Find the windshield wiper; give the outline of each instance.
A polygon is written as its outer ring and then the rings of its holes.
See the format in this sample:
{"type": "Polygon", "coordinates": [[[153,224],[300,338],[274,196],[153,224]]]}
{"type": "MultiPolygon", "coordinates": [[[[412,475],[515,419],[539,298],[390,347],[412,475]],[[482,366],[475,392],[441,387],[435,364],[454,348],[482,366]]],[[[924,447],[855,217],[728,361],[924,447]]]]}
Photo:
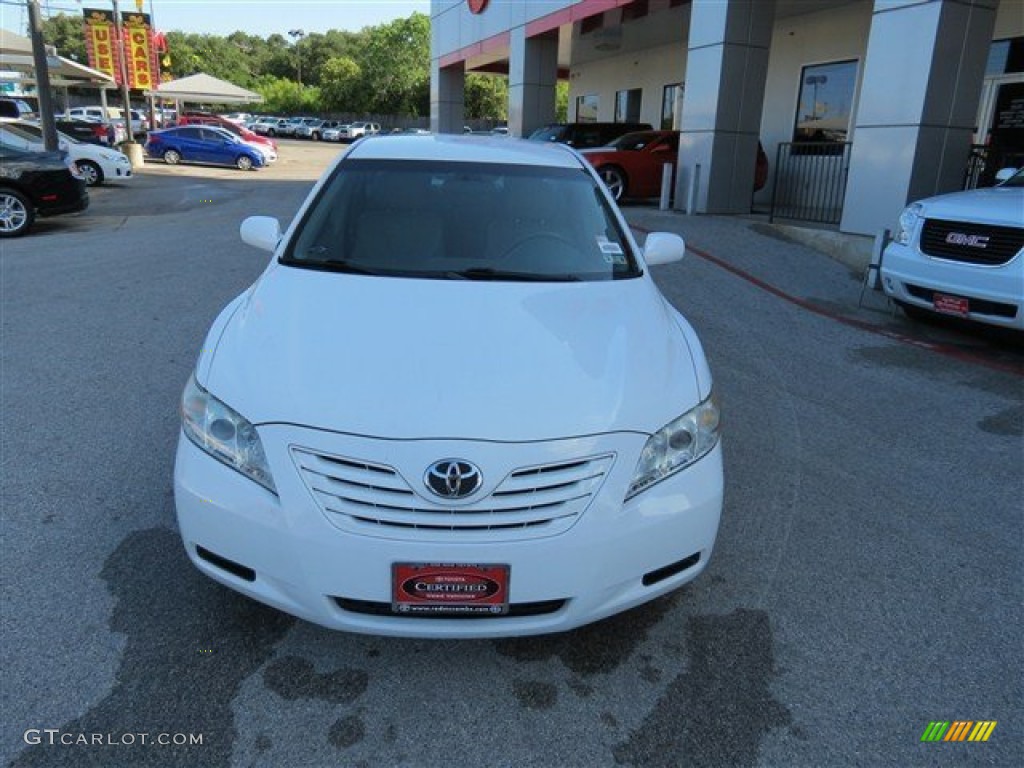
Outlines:
{"type": "Polygon", "coordinates": [[[453,278],[484,281],[489,280],[500,281],[537,282],[576,282],[581,280],[578,276],[571,274],[550,274],[501,270],[493,268],[470,268],[464,270],[447,272],[447,275],[453,278]]]}

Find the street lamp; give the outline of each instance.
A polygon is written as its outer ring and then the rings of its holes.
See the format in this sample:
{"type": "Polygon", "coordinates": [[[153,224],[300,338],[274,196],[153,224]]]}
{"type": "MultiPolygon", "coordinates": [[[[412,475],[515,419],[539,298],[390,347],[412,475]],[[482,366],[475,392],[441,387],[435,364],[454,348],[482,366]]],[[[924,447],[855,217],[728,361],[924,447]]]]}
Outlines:
{"type": "Polygon", "coordinates": [[[299,85],[302,86],[301,67],[301,50],[299,45],[306,34],[303,29],[293,29],[288,32],[289,36],[296,40],[295,47],[296,51],[297,71],[297,77],[299,85]]]}

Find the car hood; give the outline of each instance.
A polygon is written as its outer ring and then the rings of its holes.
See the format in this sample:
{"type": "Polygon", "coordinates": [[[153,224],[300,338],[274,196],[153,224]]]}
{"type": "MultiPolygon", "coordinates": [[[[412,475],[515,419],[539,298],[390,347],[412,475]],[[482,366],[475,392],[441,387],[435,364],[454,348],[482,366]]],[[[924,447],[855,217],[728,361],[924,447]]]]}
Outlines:
{"type": "Polygon", "coordinates": [[[929,218],[1019,226],[1024,205],[1024,187],[994,187],[953,193],[930,198],[919,201],[924,207],[923,216],[929,218]]]}
{"type": "Polygon", "coordinates": [[[692,354],[669,308],[649,278],[587,283],[516,283],[369,277],[321,272],[273,264],[231,313],[211,359],[202,359],[197,369],[200,383],[255,424],[280,422],[386,438],[424,437],[524,441],[623,431],[653,432],[700,401],[692,354]]]}

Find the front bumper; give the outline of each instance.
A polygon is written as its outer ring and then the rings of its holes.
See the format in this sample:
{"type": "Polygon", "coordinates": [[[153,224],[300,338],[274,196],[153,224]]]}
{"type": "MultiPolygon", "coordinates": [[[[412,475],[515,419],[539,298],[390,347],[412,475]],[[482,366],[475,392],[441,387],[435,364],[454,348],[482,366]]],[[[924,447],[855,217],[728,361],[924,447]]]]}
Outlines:
{"type": "Polygon", "coordinates": [[[922,254],[915,245],[902,245],[891,242],[885,250],[880,272],[884,292],[894,300],[934,312],[932,294],[936,293],[968,299],[969,305],[968,319],[985,324],[1024,330],[1024,254],[1019,253],[1007,263],[999,266],[983,266],[935,258],[922,254]]]}
{"type": "MultiPolygon", "coordinates": [[[[175,469],[175,498],[182,541],[193,563],[208,576],[248,596],[289,613],[333,629],[372,634],[415,637],[492,637],[530,635],[568,630],[623,611],[680,587],[704,570],[712,552],[721,513],[723,484],[720,445],[696,464],[622,504],[644,437],[634,433],[556,442],[553,450],[576,456],[612,451],[616,458],[589,506],[570,526],[555,533],[502,531],[472,533],[386,529],[359,532],[329,519],[293,465],[292,450],[295,446],[376,460],[383,455],[391,464],[422,470],[426,457],[465,455],[474,445],[452,441],[379,441],[282,426],[259,427],[280,496],[276,496],[202,452],[185,435],[180,436],[175,469]],[[396,563],[501,563],[510,567],[509,598],[511,615],[476,618],[407,617],[390,613],[392,565],[396,563]]],[[[537,447],[500,445],[491,449],[521,467],[537,460],[537,447]]],[[[551,459],[552,444],[545,444],[545,459],[551,459]]]]}

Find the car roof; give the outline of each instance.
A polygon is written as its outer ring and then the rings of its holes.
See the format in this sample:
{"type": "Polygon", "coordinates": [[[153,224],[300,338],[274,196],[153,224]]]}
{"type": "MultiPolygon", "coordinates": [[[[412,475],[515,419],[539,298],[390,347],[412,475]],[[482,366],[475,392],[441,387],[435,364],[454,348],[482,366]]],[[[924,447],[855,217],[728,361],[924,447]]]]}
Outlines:
{"type": "Polygon", "coordinates": [[[348,153],[346,157],[353,159],[423,160],[549,166],[573,169],[582,167],[580,162],[571,150],[562,145],[501,137],[479,136],[468,136],[457,134],[421,135],[392,134],[366,137],[358,141],[348,153]]]}

